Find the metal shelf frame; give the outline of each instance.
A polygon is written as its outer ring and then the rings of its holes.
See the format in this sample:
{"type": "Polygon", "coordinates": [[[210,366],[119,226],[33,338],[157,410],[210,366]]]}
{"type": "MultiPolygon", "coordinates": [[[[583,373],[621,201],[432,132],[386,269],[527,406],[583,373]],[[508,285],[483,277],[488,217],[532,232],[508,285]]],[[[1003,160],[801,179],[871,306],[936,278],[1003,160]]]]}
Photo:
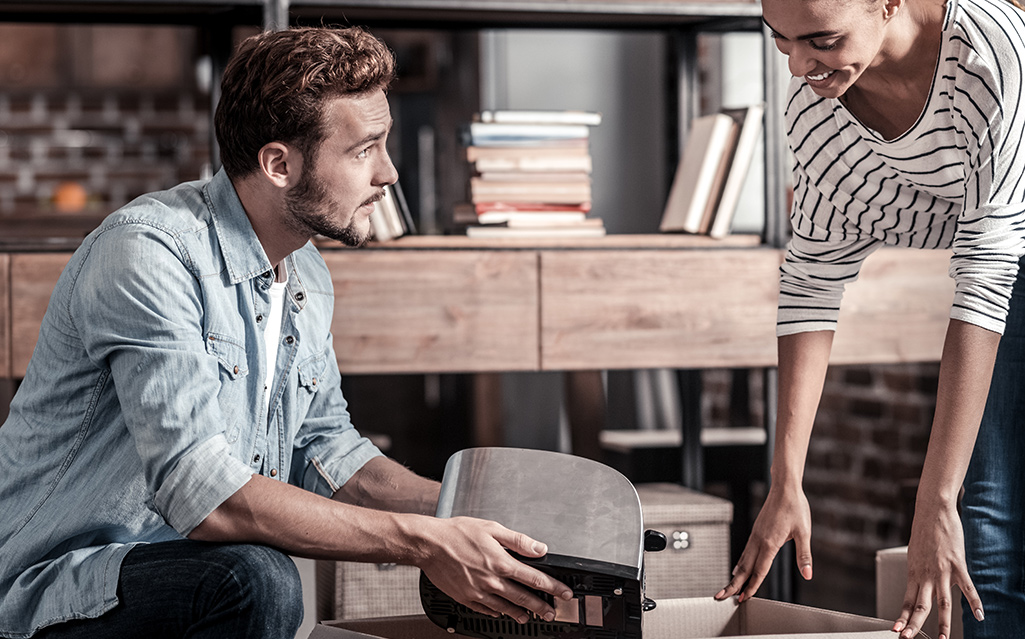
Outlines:
{"type": "MultiPolygon", "coordinates": [[[[232,27],[247,25],[273,30],[307,20],[425,29],[544,28],[575,28],[609,30],[649,29],[671,33],[676,69],[674,92],[668,97],[676,111],[677,149],[683,149],[689,122],[698,115],[697,38],[702,32],[757,31],[763,34],[765,117],[765,225],[762,242],[778,249],[787,241],[786,174],[788,170],[782,112],[783,98],[780,66],[774,63],[775,48],[760,17],[760,4],[753,0],[378,0],[0,0],[0,22],[180,24],[195,25],[207,30],[212,43],[216,78],[230,53],[232,27]]],[[[699,431],[684,432],[683,467],[691,469],[683,483],[701,487],[699,431]]],[[[768,464],[775,435],[775,370],[769,369],[766,374],[766,420],[768,464]]],[[[768,596],[789,600],[792,577],[785,566],[773,571],[768,596]]],[[[700,394],[700,380],[694,371],[680,371],[680,383],[683,396],[700,394]]],[[[216,105],[216,90],[211,97],[216,105]]]]}

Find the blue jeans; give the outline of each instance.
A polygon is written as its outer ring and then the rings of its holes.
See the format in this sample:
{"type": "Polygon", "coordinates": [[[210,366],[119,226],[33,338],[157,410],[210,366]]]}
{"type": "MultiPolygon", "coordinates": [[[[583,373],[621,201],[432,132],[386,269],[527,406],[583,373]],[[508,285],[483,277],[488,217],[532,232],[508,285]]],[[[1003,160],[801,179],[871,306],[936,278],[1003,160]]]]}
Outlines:
{"type": "Polygon", "coordinates": [[[181,638],[238,639],[293,639],[303,618],[302,592],[298,571],[290,558],[277,550],[257,545],[229,545],[198,542],[185,539],[137,546],[128,553],[122,564],[118,589],[120,603],[113,609],[97,618],[70,621],[45,628],[33,638],[58,639],[81,639],[102,637],[162,639],[181,638]]]}
{"type": "Polygon", "coordinates": [[[962,601],[965,639],[1011,638],[1025,635],[1025,264],[1020,264],[1004,335],[1000,342],[992,383],[973,456],[965,480],[962,513],[969,573],[983,603],[986,619],[982,622],[976,621],[966,602],[962,601]]]}

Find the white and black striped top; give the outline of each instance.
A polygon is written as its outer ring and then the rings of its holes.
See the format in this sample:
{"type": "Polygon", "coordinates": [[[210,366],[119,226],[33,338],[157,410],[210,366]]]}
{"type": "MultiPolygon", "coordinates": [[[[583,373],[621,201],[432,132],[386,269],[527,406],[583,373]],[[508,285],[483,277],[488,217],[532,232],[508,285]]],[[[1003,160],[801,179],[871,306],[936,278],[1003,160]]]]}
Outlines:
{"type": "Polygon", "coordinates": [[[926,107],[916,124],[905,134],[889,142],[860,123],[838,100],[820,98],[801,77],[792,79],[785,114],[789,142],[796,161],[794,177],[793,234],[782,266],[777,335],[835,328],[844,284],[855,281],[862,261],[881,244],[919,248],[953,248],[950,272],[957,285],[950,317],[1002,333],[1019,258],[1025,250],[1025,100],[1025,14],[1005,0],[948,0],[938,67],[926,107]]]}

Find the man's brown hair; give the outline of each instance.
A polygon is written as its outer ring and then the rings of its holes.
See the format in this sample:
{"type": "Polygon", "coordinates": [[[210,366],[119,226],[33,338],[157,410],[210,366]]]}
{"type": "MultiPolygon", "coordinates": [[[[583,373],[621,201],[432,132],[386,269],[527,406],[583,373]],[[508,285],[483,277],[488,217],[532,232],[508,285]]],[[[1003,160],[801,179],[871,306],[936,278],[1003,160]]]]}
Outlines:
{"type": "Polygon", "coordinates": [[[359,95],[378,89],[386,90],[393,80],[395,65],[393,54],[381,41],[362,28],[298,28],[255,35],[242,42],[226,67],[221,84],[221,93],[214,120],[221,161],[227,174],[232,177],[243,177],[258,169],[257,151],[269,142],[280,141],[296,147],[305,158],[311,158],[327,134],[322,125],[322,113],[327,99],[351,95],[359,95]]]}

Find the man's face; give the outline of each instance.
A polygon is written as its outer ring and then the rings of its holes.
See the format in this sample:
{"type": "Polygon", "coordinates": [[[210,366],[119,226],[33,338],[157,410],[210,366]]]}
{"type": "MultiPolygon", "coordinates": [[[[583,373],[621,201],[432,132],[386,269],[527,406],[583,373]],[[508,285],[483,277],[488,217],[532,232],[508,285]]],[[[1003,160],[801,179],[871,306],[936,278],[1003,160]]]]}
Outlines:
{"type": "Polygon", "coordinates": [[[376,202],[384,196],[384,187],[394,183],[398,176],[384,146],[392,124],[388,102],[383,91],[377,90],[367,94],[334,98],[328,102],[324,111],[324,124],[327,135],[312,158],[305,159],[299,182],[286,194],[285,223],[300,235],[312,236],[318,234],[341,241],[349,246],[361,246],[369,237],[371,228],[369,218],[376,202]]]}

